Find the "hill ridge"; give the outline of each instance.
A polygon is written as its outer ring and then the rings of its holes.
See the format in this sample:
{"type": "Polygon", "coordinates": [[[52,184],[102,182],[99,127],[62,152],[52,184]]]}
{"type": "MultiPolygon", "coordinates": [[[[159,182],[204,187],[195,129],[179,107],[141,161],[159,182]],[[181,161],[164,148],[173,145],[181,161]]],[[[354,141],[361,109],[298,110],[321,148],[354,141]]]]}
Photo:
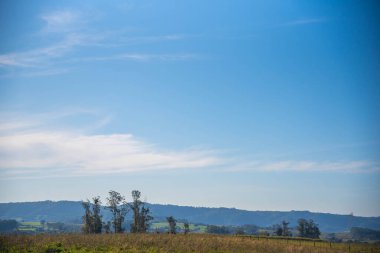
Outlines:
{"type": "MultiPolygon", "coordinates": [[[[254,224],[263,227],[268,227],[279,223],[283,220],[288,220],[293,227],[297,225],[297,220],[301,218],[312,219],[318,224],[322,232],[340,232],[349,230],[349,224],[353,227],[360,227],[380,230],[380,217],[370,217],[354,216],[342,214],[337,214],[313,212],[307,210],[301,211],[294,210],[288,211],[253,211],[234,208],[220,207],[204,207],[182,206],[170,204],[162,204],[146,203],[156,220],[163,220],[168,216],[172,215],[178,219],[185,219],[193,223],[197,223],[217,225],[230,225],[237,226],[247,224],[254,224]]],[[[43,219],[49,221],[58,221],[70,223],[80,223],[83,212],[81,201],[61,200],[57,201],[47,200],[42,201],[0,203],[0,219],[13,219],[33,221],[38,221],[43,219]]],[[[109,219],[109,213],[104,207],[102,211],[104,219],[109,219]]]]}

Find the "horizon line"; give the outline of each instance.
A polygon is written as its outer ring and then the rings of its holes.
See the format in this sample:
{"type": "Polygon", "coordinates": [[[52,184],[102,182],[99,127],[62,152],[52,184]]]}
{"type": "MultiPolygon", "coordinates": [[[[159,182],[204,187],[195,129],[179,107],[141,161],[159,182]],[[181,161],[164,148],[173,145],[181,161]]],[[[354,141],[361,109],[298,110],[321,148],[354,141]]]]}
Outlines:
{"type": "MultiPolygon", "coordinates": [[[[332,213],[320,211],[302,210],[252,210],[244,209],[233,207],[225,207],[221,206],[217,207],[197,206],[185,205],[172,204],[166,203],[167,204],[159,203],[155,203],[145,202],[144,200],[144,203],[152,205],[163,205],[170,206],[185,207],[198,208],[219,209],[232,209],[240,211],[255,212],[307,212],[317,214],[327,214],[332,215],[351,216],[355,217],[372,218],[380,218],[380,215],[376,216],[370,216],[356,215],[352,213],[348,214],[336,213],[332,213]]],[[[26,203],[47,202],[83,202],[83,200],[40,200],[36,201],[27,201],[5,202],[0,202],[0,204],[15,204],[26,203]]],[[[105,207],[105,204],[101,206],[105,207]]]]}

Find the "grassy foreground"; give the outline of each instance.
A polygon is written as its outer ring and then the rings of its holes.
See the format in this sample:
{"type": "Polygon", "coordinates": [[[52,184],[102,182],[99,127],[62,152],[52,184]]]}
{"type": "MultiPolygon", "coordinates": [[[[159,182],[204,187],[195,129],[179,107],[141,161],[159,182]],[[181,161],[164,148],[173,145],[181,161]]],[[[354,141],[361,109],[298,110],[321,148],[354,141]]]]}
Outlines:
{"type": "Polygon", "coordinates": [[[331,244],[323,242],[317,242],[290,240],[283,240],[249,237],[229,236],[202,234],[191,234],[187,235],[179,234],[175,235],[165,234],[112,234],[94,235],[72,234],[50,235],[36,234],[38,235],[14,235],[0,236],[0,252],[104,252],[145,252],[149,253],[158,252],[242,252],[265,253],[325,253],[364,252],[375,253],[380,252],[380,245],[356,244],[331,244]]]}

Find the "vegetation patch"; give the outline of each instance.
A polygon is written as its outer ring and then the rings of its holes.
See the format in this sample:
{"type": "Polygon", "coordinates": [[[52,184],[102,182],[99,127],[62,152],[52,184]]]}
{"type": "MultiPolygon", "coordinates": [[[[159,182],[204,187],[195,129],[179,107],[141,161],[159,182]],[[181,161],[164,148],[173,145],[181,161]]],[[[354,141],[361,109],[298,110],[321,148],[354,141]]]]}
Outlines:
{"type": "Polygon", "coordinates": [[[0,236],[0,252],[10,253],[17,252],[47,252],[51,253],[60,252],[158,252],[219,252],[244,252],[261,253],[265,252],[282,253],[338,253],[351,252],[356,253],[363,252],[380,253],[380,245],[376,244],[352,243],[334,243],[318,240],[308,240],[295,238],[269,237],[197,234],[92,234],[69,234],[47,235],[39,234],[37,235],[10,235],[0,236]]]}

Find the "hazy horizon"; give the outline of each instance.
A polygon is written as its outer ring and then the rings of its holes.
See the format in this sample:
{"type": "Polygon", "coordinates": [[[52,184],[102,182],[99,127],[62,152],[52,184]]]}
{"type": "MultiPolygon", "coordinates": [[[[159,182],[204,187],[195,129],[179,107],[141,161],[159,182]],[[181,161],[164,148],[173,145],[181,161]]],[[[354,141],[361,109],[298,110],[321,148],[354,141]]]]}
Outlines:
{"type": "Polygon", "coordinates": [[[109,190],[119,191],[130,200],[130,192],[137,188],[148,202],[191,206],[224,207],[248,210],[301,210],[362,216],[380,216],[380,156],[380,63],[379,4],[375,1],[232,1],[185,1],[180,3],[172,0],[112,1],[74,1],[56,2],[41,0],[27,2],[5,0],[0,6],[0,202],[48,200],[81,200],[99,195],[104,200],[109,190]]]}
{"type": "MultiPolygon", "coordinates": [[[[184,205],[169,203],[165,203],[145,202],[152,205],[166,205],[183,207],[204,208],[218,208],[233,209],[252,212],[303,212],[318,213],[323,214],[344,215],[352,215],[356,217],[358,217],[379,218],[380,216],[365,216],[357,215],[349,213],[350,214],[342,213],[333,213],[320,211],[306,210],[252,210],[233,207],[219,206],[206,206],[188,205],[184,205]]],[[[86,200],[88,199],[76,200],[60,199],[62,200],[50,200],[46,199],[46,200],[24,201],[2,202],[0,202],[0,204],[9,204],[26,203],[47,202],[45,201],[56,202],[79,202],[88,201],[86,200]]],[[[103,202],[107,199],[103,198],[102,206],[107,206],[107,202],[103,202]]],[[[130,200],[126,202],[132,202],[132,200],[130,200]]],[[[87,198],[90,200],[91,202],[91,198],[87,198]]]]}

